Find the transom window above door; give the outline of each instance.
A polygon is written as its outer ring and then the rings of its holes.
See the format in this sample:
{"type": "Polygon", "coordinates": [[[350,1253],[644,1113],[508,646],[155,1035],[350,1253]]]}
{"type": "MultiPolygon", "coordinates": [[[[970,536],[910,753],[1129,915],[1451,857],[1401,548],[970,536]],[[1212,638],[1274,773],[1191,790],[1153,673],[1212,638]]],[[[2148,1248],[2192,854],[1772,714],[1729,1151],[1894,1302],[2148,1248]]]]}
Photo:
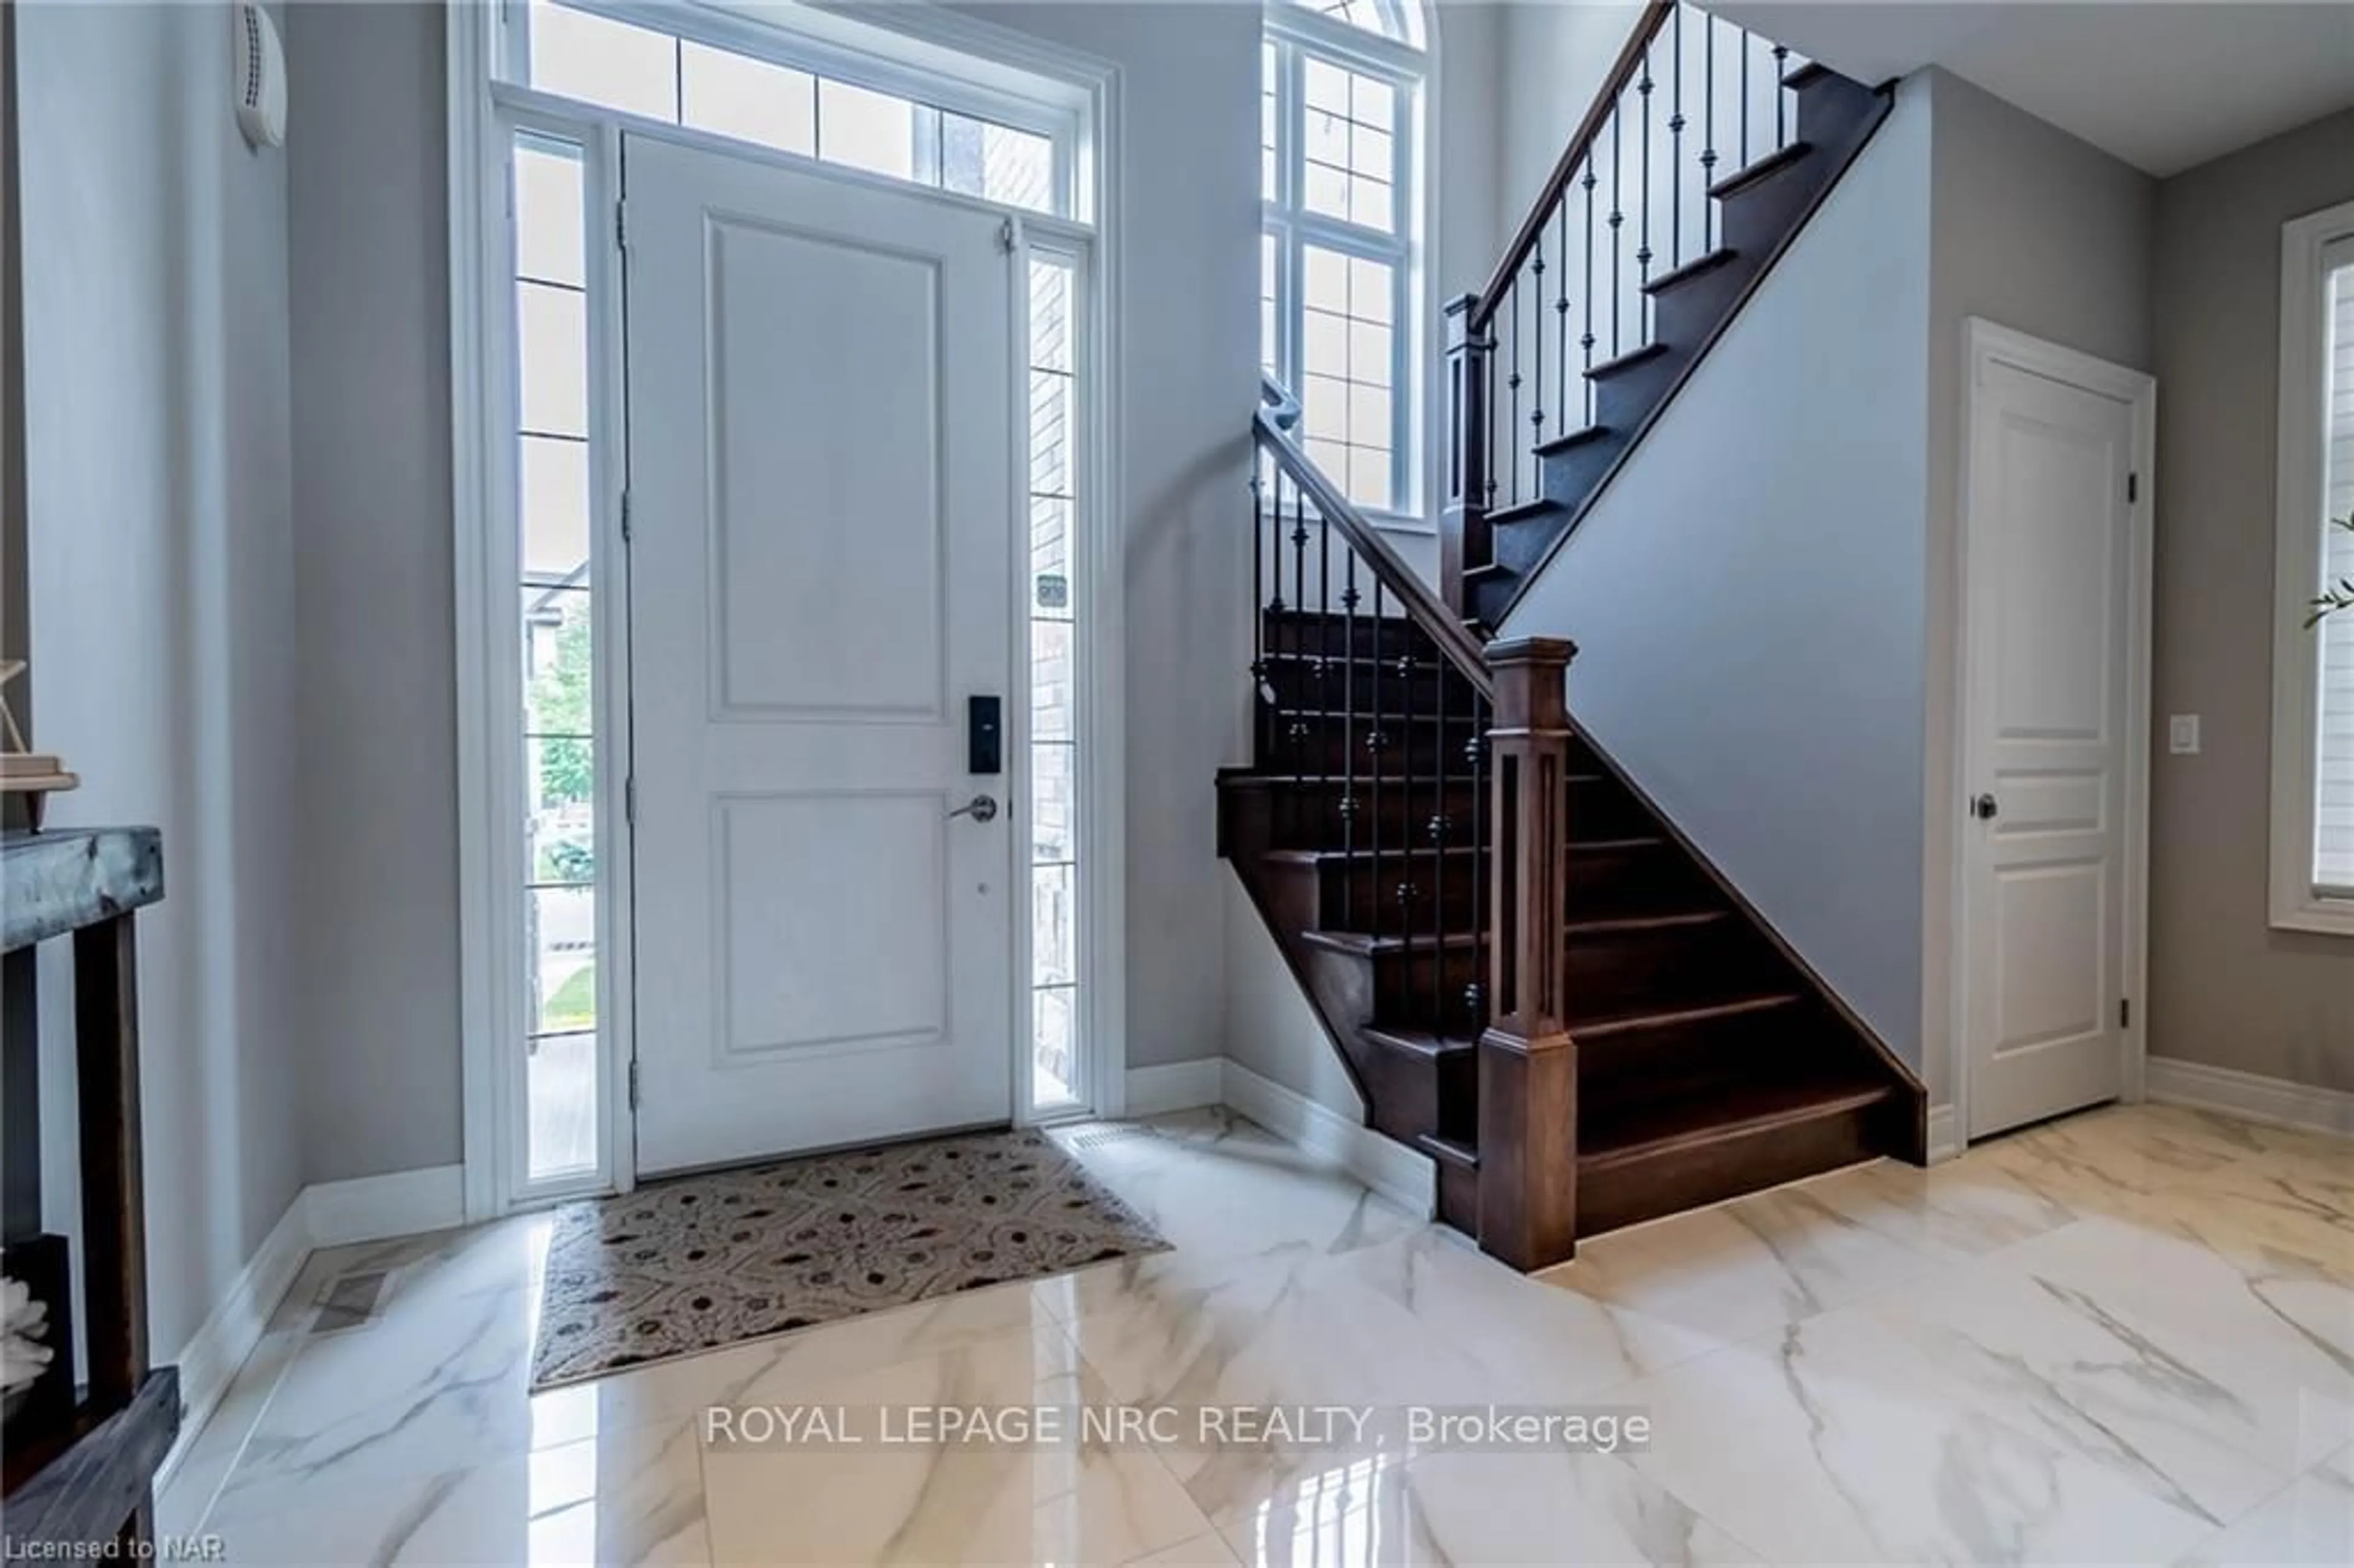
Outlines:
{"type": "Polygon", "coordinates": [[[1262,52],[1261,114],[1263,221],[1261,318],[1264,366],[1299,396],[1306,451],[1356,504],[1379,514],[1411,513],[1421,458],[1417,448],[1416,256],[1424,58],[1417,6],[1404,0],[1294,0],[1268,7],[1262,52]]]}
{"type": "Polygon", "coordinates": [[[816,161],[1044,214],[1073,217],[1075,122],[1041,114],[1036,104],[1000,99],[982,90],[843,54],[710,7],[610,0],[532,0],[517,7],[506,45],[506,75],[523,86],[648,121],[671,124],[816,161]]]}

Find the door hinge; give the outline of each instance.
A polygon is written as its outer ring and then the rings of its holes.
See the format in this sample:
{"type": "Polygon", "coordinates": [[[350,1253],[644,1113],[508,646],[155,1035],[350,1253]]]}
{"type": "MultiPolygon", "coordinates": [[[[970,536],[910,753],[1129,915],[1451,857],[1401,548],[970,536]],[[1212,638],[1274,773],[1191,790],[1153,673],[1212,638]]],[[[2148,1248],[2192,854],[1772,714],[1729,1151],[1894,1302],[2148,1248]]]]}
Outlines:
{"type": "Polygon", "coordinates": [[[2131,1004],[2129,999],[2121,998],[2119,1005],[2119,1027],[2124,1030],[2131,1027],[2131,1004]]]}
{"type": "Polygon", "coordinates": [[[626,216],[627,208],[626,198],[617,198],[615,204],[615,231],[617,247],[625,252],[628,245],[628,232],[626,216]]]}
{"type": "Polygon", "coordinates": [[[1002,224],[999,236],[999,245],[1002,252],[1010,255],[1015,251],[1018,242],[1018,232],[1015,220],[1007,217],[1002,224]]]}
{"type": "Polygon", "coordinates": [[[2138,501],[2138,484],[2139,477],[2137,471],[2129,471],[2126,489],[2128,501],[2130,504],[2138,501]]]}
{"type": "Polygon", "coordinates": [[[621,538],[625,545],[632,540],[632,498],[631,490],[625,488],[621,493],[620,503],[620,526],[621,538]]]}
{"type": "Polygon", "coordinates": [[[625,821],[630,826],[634,826],[636,815],[636,792],[634,777],[632,774],[624,780],[624,811],[625,821]]]}
{"type": "Polygon", "coordinates": [[[633,1110],[640,1105],[640,1067],[637,1060],[633,1057],[628,1065],[628,1104],[633,1110]]]}

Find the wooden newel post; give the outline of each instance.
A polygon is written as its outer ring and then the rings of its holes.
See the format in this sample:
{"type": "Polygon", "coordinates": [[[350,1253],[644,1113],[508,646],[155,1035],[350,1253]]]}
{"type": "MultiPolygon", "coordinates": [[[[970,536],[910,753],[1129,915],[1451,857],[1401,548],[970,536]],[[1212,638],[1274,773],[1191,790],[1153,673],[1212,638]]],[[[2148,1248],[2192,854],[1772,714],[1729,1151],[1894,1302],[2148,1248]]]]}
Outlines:
{"type": "Polygon", "coordinates": [[[1447,369],[1445,391],[1447,419],[1447,486],[1440,529],[1441,596],[1458,616],[1467,612],[1464,577],[1468,568],[1488,563],[1493,556],[1487,518],[1489,496],[1488,358],[1493,340],[1470,327],[1480,297],[1468,293],[1447,305],[1447,369]]]}
{"type": "Polygon", "coordinates": [[[1496,682],[1490,736],[1494,873],[1491,882],[1490,977],[1492,1019],[1479,1045],[1479,1242],[1483,1250],[1521,1270],[1539,1268],[1568,1259],[1575,1250],[1576,1065],[1563,996],[1570,733],[1564,680],[1575,647],[1564,640],[1527,638],[1492,642],[1485,652],[1496,682]]]}

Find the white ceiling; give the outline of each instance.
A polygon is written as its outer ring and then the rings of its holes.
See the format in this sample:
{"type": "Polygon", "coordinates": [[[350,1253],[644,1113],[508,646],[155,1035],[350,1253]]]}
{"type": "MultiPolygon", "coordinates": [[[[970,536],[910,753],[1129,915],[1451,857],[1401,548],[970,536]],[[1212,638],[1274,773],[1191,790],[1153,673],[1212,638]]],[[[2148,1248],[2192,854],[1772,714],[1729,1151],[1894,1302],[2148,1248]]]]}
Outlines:
{"type": "Polygon", "coordinates": [[[1708,8],[1872,84],[1933,63],[2150,173],[2168,175],[2354,104],[2354,0],[2282,4],[2267,0],[2109,0],[2075,4],[1935,0],[1721,0],[1708,8]]]}

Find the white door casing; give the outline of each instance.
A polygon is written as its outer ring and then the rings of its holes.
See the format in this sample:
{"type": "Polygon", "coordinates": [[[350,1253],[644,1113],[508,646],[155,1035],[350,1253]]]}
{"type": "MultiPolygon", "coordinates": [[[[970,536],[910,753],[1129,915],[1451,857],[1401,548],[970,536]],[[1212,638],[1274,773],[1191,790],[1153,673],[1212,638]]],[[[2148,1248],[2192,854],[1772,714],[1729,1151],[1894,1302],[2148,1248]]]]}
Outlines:
{"type": "Polygon", "coordinates": [[[639,1064],[638,1167],[648,1173],[1007,1120],[1012,1111],[1016,823],[1006,779],[967,774],[966,697],[1011,694],[1014,311],[1000,218],[969,207],[633,136],[624,142],[639,1064]],[[983,791],[1000,807],[989,822],[949,813],[983,791]]]}
{"type": "Polygon", "coordinates": [[[2112,371],[2079,376],[2064,352],[1990,353],[1984,327],[1975,337],[1964,529],[1962,770],[1966,811],[1960,869],[1959,1035],[1967,1136],[1977,1137],[2127,1094],[2127,1055],[2139,1036],[2126,1010],[2138,987],[2142,918],[2141,826],[2146,721],[2146,554],[2137,468],[2145,468],[2147,381],[2112,371]]]}

